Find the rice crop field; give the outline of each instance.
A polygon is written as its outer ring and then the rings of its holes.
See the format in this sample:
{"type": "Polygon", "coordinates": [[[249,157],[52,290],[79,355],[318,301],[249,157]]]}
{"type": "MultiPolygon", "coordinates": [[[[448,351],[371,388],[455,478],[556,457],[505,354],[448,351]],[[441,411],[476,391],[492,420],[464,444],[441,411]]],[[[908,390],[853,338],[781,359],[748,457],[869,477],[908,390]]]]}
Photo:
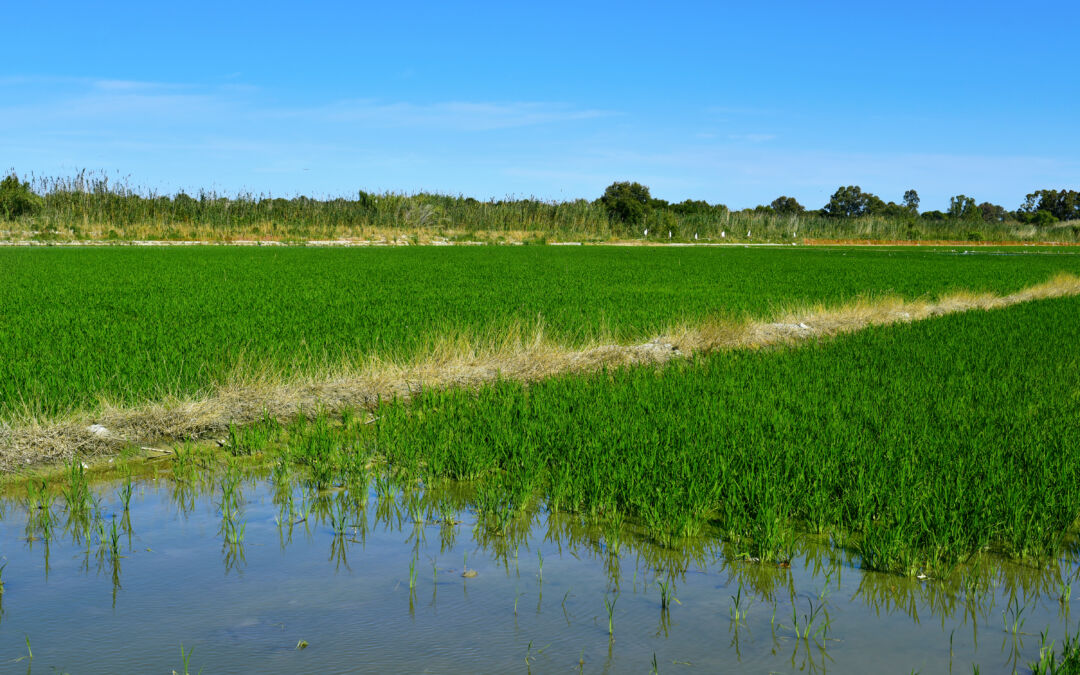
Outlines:
{"type": "Polygon", "coordinates": [[[709,318],[766,317],[782,308],[892,294],[907,298],[927,298],[957,289],[1006,293],[1046,280],[1059,271],[1080,272],[1080,257],[1058,250],[1022,254],[988,251],[967,255],[951,249],[682,249],[486,247],[475,249],[346,250],[205,248],[176,250],[0,250],[0,420],[29,415],[44,417],[93,408],[103,399],[126,405],[169,394],[203,394],[241,372],[270,373],[281,378],[374,357],[405,360],[427,353],[448,336],[468,335],[473,343],[496,343],[510,333],[530,335],[539,328],[559,344],[574,345],[595,341],[631,342],[650,339],[670,324],[709,318]]]}
{"type": "Polygon", "coordinates": [[[394,466],[426,480],[445,477],[479,482],[477,507],[496,520],[540,497],[550,511],[566,510],[602,520],[631,517],[663,545],[709,532],[733,544],[743,556],[768,562],[790,560],[794,538],[807,532],[826,537],[858,557],[860,567],[911,575],[946,575],[976,552],[994,551],[1015,559],[1048,560],[1061,553],[1080,516],[1080,424],[1075,423],[1080,394],[1080,299],[1070,298],[1026,304],[993,312],[970,312],[907,325],[868,329],[842,338],[779,352],[726,352],[657,371],[632,369],[553,379],[527,386],[509,380],[474,391],[427,392],[405,405],[398,402],[377,409],[373,442],[394,466]]]}
{"type": "Polygon", "coordinates": [[[202,433],[115,446],[101,458],[87,445],[69,447],[61,465],[21,467],[0,480],[0,661],[97,672],[145,670],[271,672],[377,670],[576,672],[869,672],[893,665],[903,672],[1072,672],[1078,658],[1074,587],[1080,579],[1080,301],[1075,280],[1080,258],[1064,250],[785,248],[521,248],[345,250],[204,248],[0,251],[0,423],[0,440],[25,424],[109,404],[137,406],[169,394],[202,395],[252,373],[284,380],[379,358],[405,363],[455,344],[484,345],[538,333],[566,347],[642,343],[679,326],[755,320],[754,329],[792,331],[799,338],[515,380],[495,374],[456,386],[417,388],[360,405],[312,406],[287,417],[265,412],[202,433]],[[859,298],[893,313],[880,325],[864,316],[852,331],[809,332],[789,310],[818,306],[815,317],[859,298]],[[915,304],[887,303],[885,297],[942,302],[912,317],[915,304]],[[960,292],[992,293],[993,302],[962,304],[960,292]],[[1055,277],[1060,295],[1030,292],[1055,277]]]}

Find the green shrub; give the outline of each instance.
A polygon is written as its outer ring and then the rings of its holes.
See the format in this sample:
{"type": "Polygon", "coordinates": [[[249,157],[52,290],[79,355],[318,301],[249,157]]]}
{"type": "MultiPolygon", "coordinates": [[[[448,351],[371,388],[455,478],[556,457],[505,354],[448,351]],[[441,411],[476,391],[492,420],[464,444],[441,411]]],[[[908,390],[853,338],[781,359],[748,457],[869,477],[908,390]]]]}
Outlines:
{"type": "Polygon", "coordinates": [[[7,220],[12,220],[25,215],[31,215],[40,209],[42,205],[42,199],[30,189],[29,183],[25,181],[20,181],[16,174],[12,172],[0,182],[0,218],[7,220]]]}
{"type": "Polygon", "coordinates": [[[610,219],[627,224],[635,225],[643,222],[650,210],[650,204],[651,198],[649,188],[636,182],[616,182],[607,187],[604,194],[600,199],[606,210],[610,219]]]}

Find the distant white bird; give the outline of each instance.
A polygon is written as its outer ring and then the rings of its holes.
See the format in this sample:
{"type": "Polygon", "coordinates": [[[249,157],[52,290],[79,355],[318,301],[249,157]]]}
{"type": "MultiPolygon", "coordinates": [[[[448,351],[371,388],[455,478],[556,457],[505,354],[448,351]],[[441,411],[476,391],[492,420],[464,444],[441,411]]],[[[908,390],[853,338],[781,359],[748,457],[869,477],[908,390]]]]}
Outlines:
{"type": "Polygon", "coordinates": [[[749,229],[746,236],[749,238],[751,235],[751,233],[749,229]]]}
{"type": "Polygon", "coordinates": [[[721,237],[724,238],[726,237],[726,232],[724,231],[723,230],[720,234],[721,237]]]}
{"type": "Polygon", "coordinates": [[[648,229],[647,227],[644,231],[644,236],[647,237],[648,235],[648,229]]]}
{"type": "Polygon", "coordinates": [[[669,240],[672,238],[672,231],[669,230],[668,234],[669,240]]]}
{"type": "Polygon", "coordinates": [[[698,235],[699,234],[695,233],[694,238],[696,240],[698,240],[698,235]]]}

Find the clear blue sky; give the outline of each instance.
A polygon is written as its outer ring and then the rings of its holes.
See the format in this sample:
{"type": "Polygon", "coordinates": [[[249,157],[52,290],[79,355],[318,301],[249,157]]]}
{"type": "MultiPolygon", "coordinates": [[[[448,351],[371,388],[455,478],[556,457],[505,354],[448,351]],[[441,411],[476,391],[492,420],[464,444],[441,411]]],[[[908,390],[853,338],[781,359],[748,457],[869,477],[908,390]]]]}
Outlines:
{"type": "Polygon", "coordinates": [[[0,71],[0,168],[58,176],[84,167],[130,177],[133,184],[163,192],[199,187],[280,195],[352,195],[357,189],[405,192],[425,190],[487,198],[511,195],[551,199],[596,198],[613,180],[638,180],[666,200],[703,199],[741,209],[787,194],[816,209],[840,184],[855,184],[897,202],[906,188],[918,189],[925,209],[946,208],[949,196],[960,193],[1014,208],[1034,188],[1080,188],[1080,49],[1080,2],[787,2],[447,3],[256,3],[48,2],[7,4],[0,71]]]}

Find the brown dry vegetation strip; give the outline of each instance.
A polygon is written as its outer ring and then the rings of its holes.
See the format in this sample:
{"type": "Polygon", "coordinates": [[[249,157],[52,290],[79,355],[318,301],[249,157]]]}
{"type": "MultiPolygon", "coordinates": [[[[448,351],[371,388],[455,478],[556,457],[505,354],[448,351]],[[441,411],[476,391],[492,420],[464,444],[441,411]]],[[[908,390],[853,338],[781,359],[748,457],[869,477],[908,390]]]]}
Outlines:
{"type": "Polygon", "coordinates": [[[216,435],[233,423],[250,423],[268,414],[282,420],[303,413],[374,407],[380,399],[411,396],[423,388],[474,387],[499,378],[533,381],[561,374],[593,372],[602,368],[662,363],[692,354],[737,349],[753,349],[837,335],[872,326],[919,320],[972,309],[990,310],[1038,299],[1080,295],[1080,277],[1062,273],[1049,281],[1008,295],[955,293],[934,301],[909,301],[898,298],[862,299],[834,307],[819,305],[785,313],[771,321],[705,322],[676,326],[651,342],[635,345],[600,344],[571,350],[546,339],[541,331],[527,336],[518,331],[481,346],[463,337],[443,341],[424,360],[403,364],[377,360],[287,382],[276,381],[272,374],[238,376],[211,396],[200,398],[175,397],[134,407],[103,405],[98,412],[72,415],[63,420],[21,420],[0,429],[0,471],[8,472],[75,457],[118,452],[128,446],[216,435]]]}

